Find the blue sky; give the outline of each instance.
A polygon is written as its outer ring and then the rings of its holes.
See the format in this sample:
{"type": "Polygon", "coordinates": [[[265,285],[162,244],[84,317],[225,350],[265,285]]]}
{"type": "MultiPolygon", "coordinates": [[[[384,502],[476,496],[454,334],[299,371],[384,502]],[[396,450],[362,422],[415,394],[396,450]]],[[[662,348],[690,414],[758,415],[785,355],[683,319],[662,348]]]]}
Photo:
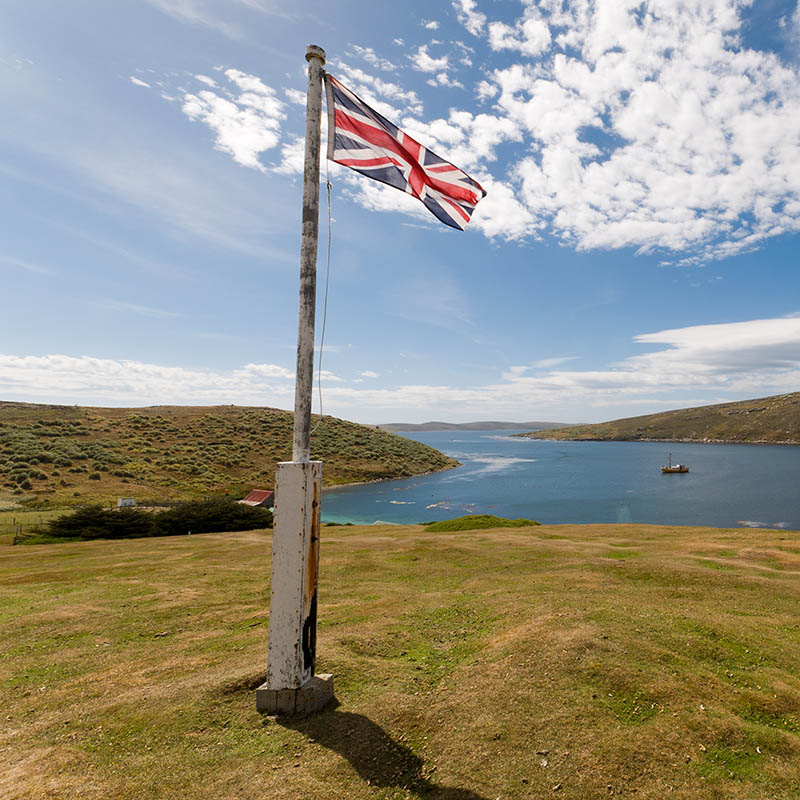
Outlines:
{"type": "MultiPolygon", "coordinates": [[[[467,170],[489,190],[464,234],[438,223],[416,200],[331,164],[333,252],[322,382],[324,412],[363,422],[494,419],[592,421],[797,390],[800,383],[800,11],[794,2],[717,0],[612,1],[508,0],[394,4],[343,0],[117,0],[113,3],[34,0],[6,9],[0,36],[0,166],[2,313],[0,317],[0,399],[116,406],[231,403],[292,407],[295,358],[306,44],[325,48],[329,72],[430,148],[467,170]]],[[[320,240],[320,297],[323,283],[327,211],[323,201],[320,240]]]]}

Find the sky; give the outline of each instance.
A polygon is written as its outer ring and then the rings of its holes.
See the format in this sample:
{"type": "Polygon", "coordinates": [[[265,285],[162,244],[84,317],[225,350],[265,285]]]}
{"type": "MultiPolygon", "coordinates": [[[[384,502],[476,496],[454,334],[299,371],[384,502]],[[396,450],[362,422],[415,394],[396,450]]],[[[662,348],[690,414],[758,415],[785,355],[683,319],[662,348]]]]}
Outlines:
{"type": "Polygon", "coordinates": [[[465,233],[442,225],[416,200],[340,166],[322,162],[317,336],[323,413],[367,423],[488,420],[590,422],[800,390],[800,7],[794,0],[467,0],[389,3],[360,0],[34,0],[6,3],[0,33],[0,400],[104,406],[237,404],[292,408],[294,398],[307,44],[325,48],[328,72],[394,123],[480,182],[487,191],[465,233]],[[329,229],[331,257],[324,345],[320,349],[329,229]]]}

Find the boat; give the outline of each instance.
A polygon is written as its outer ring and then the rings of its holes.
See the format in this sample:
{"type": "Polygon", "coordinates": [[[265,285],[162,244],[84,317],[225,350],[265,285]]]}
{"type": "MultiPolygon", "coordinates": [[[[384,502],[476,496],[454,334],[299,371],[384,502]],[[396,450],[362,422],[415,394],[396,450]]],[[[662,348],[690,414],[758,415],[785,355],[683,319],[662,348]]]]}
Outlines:
{"type": "Polygon", "coordinates": [[[671,453],[669,453],[668,464],[667,466],[661,466],[661,472],[665,474],[670,473],[688,473],[689,469],[688,465],[677,464],[673,465],[671,461],[671,453]]]}

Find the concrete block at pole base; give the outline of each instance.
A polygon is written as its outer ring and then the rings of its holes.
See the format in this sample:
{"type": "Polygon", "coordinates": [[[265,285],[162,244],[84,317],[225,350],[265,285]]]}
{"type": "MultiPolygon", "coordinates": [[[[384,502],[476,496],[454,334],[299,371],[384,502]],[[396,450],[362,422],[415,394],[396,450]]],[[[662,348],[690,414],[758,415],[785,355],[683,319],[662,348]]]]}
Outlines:
{"type": "Polygon", "coordinates": [[[320,509],[322,478],[322,462],[282,462],[278,464],[275,491],[275,513],[272,541],[272,574],[266,685],[272,690],[299,689],[315,674],[317,610],[317,596],[320,530],[320,509]]]}
{"type": "Polygon", "coordinates": [[[266,683],[256,689],[256,703],[258,712],[276,716],[306,716],[321,710],[330,703],[334,696],[333,676],[329,674],[314,675],[298,689],[270,689],[266,683]]]}

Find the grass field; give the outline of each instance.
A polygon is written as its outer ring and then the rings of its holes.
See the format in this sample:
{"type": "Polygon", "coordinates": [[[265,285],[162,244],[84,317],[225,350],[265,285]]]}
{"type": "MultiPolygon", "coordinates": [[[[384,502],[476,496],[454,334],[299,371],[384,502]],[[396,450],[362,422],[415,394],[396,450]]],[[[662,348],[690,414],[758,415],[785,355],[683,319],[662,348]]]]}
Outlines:
{"type": "Polygon", "coordinates": [[[35,527],[39,526],[65,513],[63,510],[37,511],[25,511],[16,509],[6,511],[0,510],[0,545],[12,544],[15,534],[21,529],[22,534],[31,533],[35,527]]]}
{"type": "Polygon", "coordinates": [[[0,547],[0,690],[4,699],[0,731],[0,795],[6,800],[49,798],[393,799],[474,800],[607,797],[775,800],[800,797],[800,532],[606,525],[564,526],[430,533],[417,526],[323,528],[318,669],[335,675],[338,706],[306,720],[278,721],[256,714],[254,692],[265,671],[270,536],[257,532],[30,547],[0,547]]]}

